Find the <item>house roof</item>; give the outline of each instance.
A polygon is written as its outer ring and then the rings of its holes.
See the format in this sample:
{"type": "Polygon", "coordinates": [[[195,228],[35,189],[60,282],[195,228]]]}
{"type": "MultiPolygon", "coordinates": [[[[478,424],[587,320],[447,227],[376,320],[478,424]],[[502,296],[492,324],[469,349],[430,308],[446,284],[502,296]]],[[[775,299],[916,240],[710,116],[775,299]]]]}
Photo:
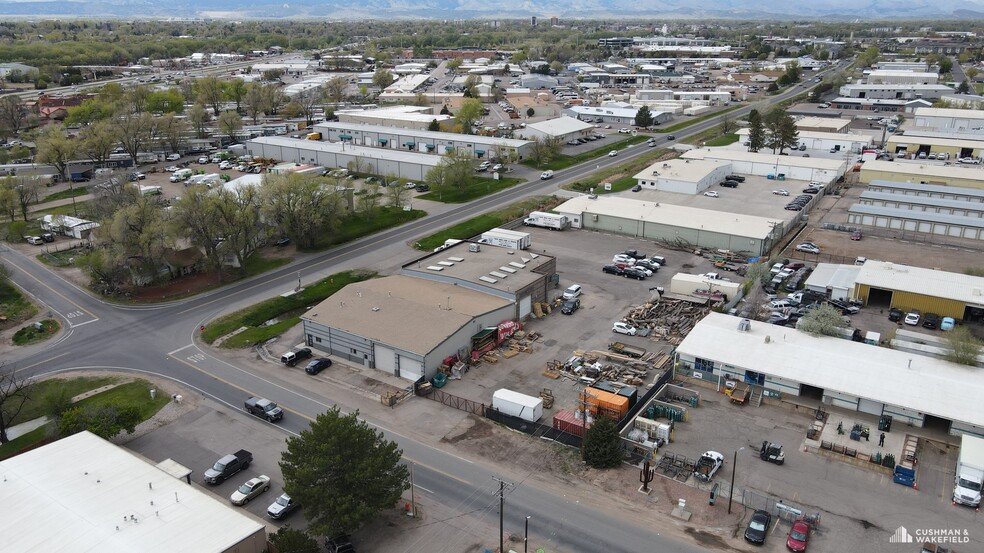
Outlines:
{"type": "Polygon", "coordinates": [[[984,379],[980,378],[979,368],[960,365],[933,358],[833,337],[816,337],[788,327],[780,327],[763,322],[751,321],[749,331],[739,331],[740,318],[712,312],[694,326],[677,348],[679,354],[714,361],[716,365],[730,365],[737,368],[746,368],[794,382],[807,384],[827,391],[844,393],[878,402],[894,405],[952,420],[984,426],[984,403],[979,400],[984,394],[984,379]]]}
{"type": "Polygon", "coordinates": [[[448,283],[407,276],[395,275],[348,285],[302,315],[302,319],[338,329],[369,339],[393,346],[407,352],[425,355],[441,344],[477,316],[511,305],[509,300],[448,283]]]}
{"type": "Polygon", "coordinates": [[[172,476],[125,449],[84,431],[0,462],[0,501],[4,514],[0,521],[4,553],[32,553],[37,552],[82,553],[96,551],[108,553],[169,553],[177,551],[214,552],[219,553],[230,550],[244,540],[263,530],[264,526],[207,493],[172,476]]]}

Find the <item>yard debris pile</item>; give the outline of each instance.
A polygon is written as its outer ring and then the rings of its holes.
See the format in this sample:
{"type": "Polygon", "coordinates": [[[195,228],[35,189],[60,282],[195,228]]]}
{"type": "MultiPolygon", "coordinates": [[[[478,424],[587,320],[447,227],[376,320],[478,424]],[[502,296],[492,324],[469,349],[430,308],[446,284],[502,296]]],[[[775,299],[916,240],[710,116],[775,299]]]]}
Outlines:
{"type": "Polygon", "coordinates": [[[698,305],[690,302],[666,298],[642,304],[631,309],[623,320],[640,330],[647,329],[652,340],[665,340],[675,344],[691,330],[697,322],[703,319],[711,311],[707,305],[698,305]]]}
{"type": "Polygon", "coordinates": [[[639,359],[607,351],[594,350],[588,351],[576,351],[565,361],[554,360],[547,362],[542,375],[554,379],[566,378],[587,385],[591,385],[599,381],[607,381],[617,388],[629,386],[640,387],[645,385],[648,372],[653,369],[663,370],[670,360],[670,356],[664,352],[649,352],[639,359]]]}

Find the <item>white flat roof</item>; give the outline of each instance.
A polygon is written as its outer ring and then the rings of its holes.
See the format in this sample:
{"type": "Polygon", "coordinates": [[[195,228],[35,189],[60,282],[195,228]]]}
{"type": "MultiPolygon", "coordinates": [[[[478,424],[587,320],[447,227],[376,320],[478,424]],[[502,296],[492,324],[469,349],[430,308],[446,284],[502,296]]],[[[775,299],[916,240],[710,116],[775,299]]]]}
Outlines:
{"type": "Polygon", "coordinates": [[[843,129],[847,127],[851,124],[851,120],[847,119],[833,118],[825,118],[808,116],[797,119],[796,124],[797,128],[814,128],[818,127],[823,128],[832,128],[843,129]]]}
{"type": "Polygon", "coordinates": [[[912,163],[894,162],[882,160],[873,160],[865,162],[862,166],[862,171],[881,171],[890,173],[907,174],[917,177],[932,177],[960,179],[984,180],[984,170],[981,165],[959,164],[948,166],[926,163],[912,163]]]}
{"type": "Polygon", "coordinates": [[[372,147],[349,144],[341,142],[331,142],[271,136],[251,139],[248,143],[266,144],[278,146],[354,156],[370,159],[379,159],[412,163],[434,167],[438,165],[443,158],[438,155],[405,151],[393,149],[372,147]]]}
{"type": "Polygon", "coordinates": [[[505,147],[518,148],[531,144],[532,141],[507,138],[502,138],[479,135],[468,135],[456,133],[421,130],[387,126],[333,121],[316,124],[314,127],[316,131],[333,130],[331,129],[409,136],[420,138],[423,143],[428,139],[436,142],[451,141],[470,142],[490,146],[501,145],[505,147]]]}
{"type": "Polygon", "coordinates": [[[262,529],[263,525],[208,494],[152,465],[128,451],[88,432],[82,432],[0,462],[0,501],[4,514],[0,521],[4,553],[77,552],[133,553],[224,552],[262,529]]]}
{"type": "Polygon", "coordinates": [[[698,322],[676,349],[680,354],[714,361],[717,366],[724,364],[739,368],[746,368],[780,378],[883,403],[899,406],[951,420],[984,426],[984,380],[976,367],[964,366],[933,358],[833,337],[815,337],[788,327],[780,327],[763,322],[751,321],[749,332],[738,331],[739,318],[712,312],[698,322]]]}
{"type": "Polygon", "coordinates": [[[984,119],[984,111],[978,110],[972,110],[945,108],[920,107],[914,110],[913,117],[947,117],[959,119],[984,119]]]}
{"type": "Polygon", "coordinates": [[[588,116],[603,116],[608,115],[618,117],[635,117],[638,112],[638,108],[617,106],[572,106],[566,109],[576,113],[588,116]]]}
{"type": "Polygon", "coordinates": [[[632,177],[637,180],[647,180],[668,179],[689,182],[696,182],[706,177],[711,173],[725,166],[731,166],[728,162],[709,160],[691,160],[671,159],[671,160],[655,162],[632,177]]]}
{"type": "Polygon", "coordinates": [[[540,122],[528,124],[526,128],[535,130],[551,136],[555,136],[564,135],[570,133],[579,132],[594,128],[592,124],[584,122],[572,117],[564,116],[540,122]]]}
{"type": "Polygon", "coordinates": [[[984,135],[976,139],[968,138],[955,139],[935,136],[919,136],[907,134],[903,135],[891,135],[887,141],[890,147],[893,145],[906,145],[911,144],[922,145],[941,146],[957,148],[965,148],[984,149],[984,135]]]}
{"type": "Polygon", "coordinates": [[[757,239],[764,239],[768,237],[773,228],[774,219],[654,202],[614,196],[602,196],[592,199],[586,195],[573,198],[556,207],[555,211],[562,213],[591,213],[634,220],[641,220],[660,224],[685,228],[698,228],[711,232],[757,239]]]}
{"type": "MultiPolygon", "coordinates": [[[[873,139],[871,136],[861,134],[814,131],[802,130],[798,130],[798,137],[803,138],[819,139],[826,140],[858,142],[866,145],[871,143],[873,139]]],[[[742,128],[737,131],[738,136],[747,137],[750,133],[750,129],[746,128],[742,128]]]]}
{"type": "Polygon", "coordinates": [[[693,149],[684,153],[681,157],[685,159],[706,159],[728,161],[744,161],[756,163],[774,164],[778,163],[790,167],[798,167],[822,170],[839,171],[844,169],[846,163],[842,160],[835,160],[816,157],[807,158],[796,156],[779,156],[771,153],[749,152],[741,150],[717,149],[693,149]]]}
{"type": "MultiPolygon", "coordinates": [[[[861,267],[856,282],[870,287],[909,292],[954,300],[977,306],[984,307],[984,277],[980,277],[925,268],[882,262],[868,261],[861,267]]],[[[921,214],[917,211],[913,216],[921,214]]]]}

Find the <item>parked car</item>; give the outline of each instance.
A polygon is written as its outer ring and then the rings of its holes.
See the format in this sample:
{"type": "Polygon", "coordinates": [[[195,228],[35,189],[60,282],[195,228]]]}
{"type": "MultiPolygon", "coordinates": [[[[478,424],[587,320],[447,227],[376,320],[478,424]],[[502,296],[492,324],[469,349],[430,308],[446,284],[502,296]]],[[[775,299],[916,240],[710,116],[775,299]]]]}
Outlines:
{"type": "Polygon", "coordinates": [[[568,315],[572,314],[579,309],[580,305],[580,300],[576,298],[564,302],[561,307],[562,314],[568,315]]]}
{"type": "Polygon", "coordinates": [[[772,190],[772,194],[776,195],[785,196],[789,196],[789,192],[787,190],[783,189],[772,190]]]}
{"type": "Polygon", "coordinates": [[[850,234],[850,239],[853,241],[858,241],[862,239],[862,231],[860,230],[855,230],[850,234]]]}
{"type": "Polygon", "coordinates": [[[624,253],[613,256],[612,263],[624,263],[630,265],[634,265],[636,260],[634,257],[624,253]]]}
{"type": "Polygon", "coordinates": [[[917,310],[912,310],[905,315],[903,322],[908,325],[915,326],[919,325],[921,318],[921,313],[917,310]]]}
{"type": "Polygon", "coordinates": [[[55,241],[55,238],[53,234],[45,232],[40,235],[40,238],[44,241],[42,242],[50,243],[55,241]]]}
{"type": "Polygon", "coordinates": [[[180,159],[182,155],[175,153],[171,153],[173,154],[169,154],[166,158],[167,161],[176,161],[180,159]]]}
{"type": "Polygon", "coordinates": [[[642,188],[641,185],[637,184],[631,188],[632,193],[633,192],[637,192],[641,191],[642,188]]]}
{"type": "Polygon", "coordinates": [[[808,187],[802,190],[805,193],[811,194],[815,194],[819,193],[820,189],[815,187],[808,187]]]}
{"type": "Polygon", "coordinates": [[[307,374],[316,375],[323,370],[328,368],[332,366],[332,361],[327,358],[316,358],[307,364],[304,369],[307,374]]]}
{"type": "Polygon", "coordinates": [[[286,517],[291,513],[296,510],[299,506],[298,502],[294,500],[287,494],[283,493],[267,508],[267,513],[272,519],[280,520],[286,517]]]}
{"type": "Polygon", "coordinates": [[[723,181],[720,184],[721,187],[733,188],[737,188],[739,183],[737,181],[733,181],[733,180],[728,179],[723,181]]]}
{"type": "Polygon", "coordinates": [[[248,481],[238,488],[230,497],[231,503],[235,505],[246,505],[250,501],[262,493],[270,489],[270,477],[265,475],[261,475],[248,481]]]}
{"type": "Polygon", "coordinates": [[[627,323],[621,322],[615,322],[613,325],[613,332],[626,335],[633,336],[637,334],[637,329],[633,326],[627,323]]]}
{"type": "Polygon", "coordinates": [[[609,274],[621,275],[623,271],[621,268],[615,265],[605,265],[602,269],[603,272],[609,274]]]}
{"type": "Polygon", "coordinates": [[[622,250],[619,255],[625,255],[630,257],[636,260],[640,260],[645,259],[649,256],[645,255],[647,254],[641,253],[637,250],[633,249],[622,250]]]}
{"type": "Polygon", "coordinates": [[[793,524],[788,534],[786,544],[787,549],[795,553],[802,553],[806,551],[810,536],[811,529],[810,524],[803,520],[796,520],[793,524]]]}
{"type": "Polygon", "coordinates": [[[34,245],[43,245],[44,243],[43,239],[41,237],[37,236],[27,236],[25,238],[28,243],[34,245]]]}
{"type": "Polygon", "coordinates": [[[955,323],[955,319],[951,317],[943,317],[941,321],[939,326],[940,330],[945,331],[954,329],[955,323]]]}
{"type": "Polygon", "coordinates": [[[718,198],[719,196],[718,192],[714,191],[705,191],[703,195],[707,197],[718,198]]]}
{"type": "Polygon", "coordinates": [[[897,322],[901,321],[904,316],[904,312],[897,308],[890,308],[888,317],[891,322],[897,322]]]}
{"type": "Polygon", "coordinates": [[[769,512],[762,510],[756,510],[752,515],[744,535],[745,540],[750,543],[759,544],[763,544],[770,528],[772,516],[769,512]]]}
{"type": "Polygon", "coordinates": [[[277,239],[274,244],[277,247],[284,247],[290,244],[290,238],[288,237],[282,237],[278,239],[277,239]]]}
{"type": "Polygon", "coordinates": [[[940,316],[934,313],[927,313],[923,318],[922,325],[924,328],[931,329],[937,329],[940,324],[940,316]]]}
{"type": "Polygon", "coordinates": [[[232,162],[225,160],[226,161],[221,161],[217,167],[221,170],[228,170],[232,168],[233,166],[232,162]]]}
{"type": "Polygon", "coordinates": [[[308,348],[301,348],[296,351],[289,351],[281,356],[281,362],[288,366],[295,366],[300,361],[304,359],[312,357],[312,351],[308,348]]]}
{"type": "Polygon", "coordinates": [[[820,254],[820,248],[815,245],[806,243],[801,243],[803,244],[798,244],[795,248],[796,251],[801,251],[807,253],[816,254],[820,254]]]}
{"type": "Polygon", "coordinates": [[[504,168],[502,164],[497,163],[491,167],[491,171],[494,172],[499,172],[503,170],[504,168]]]}
{"type": "Polygon", "coordinates": [[[421,192],[421,193],[430,191],[430,189],[429,185],[425,184],[420,184],[415,187],[416,192],[421,192]]]}
{"type": "Polygon", "coordinates": [[[170,166],[165,167],[164,171],[168,172],[172,172],[172,173],[181,169],[182,168],[176,165],[172,165],[170,166]]]}
{"type": "Polygon", "coordinates": [[[623,269],[623,275],[627,278],[634,278],[638,280],[643,280],[647,277],[646,270],[639,267],[627,267],[623,269]]]}

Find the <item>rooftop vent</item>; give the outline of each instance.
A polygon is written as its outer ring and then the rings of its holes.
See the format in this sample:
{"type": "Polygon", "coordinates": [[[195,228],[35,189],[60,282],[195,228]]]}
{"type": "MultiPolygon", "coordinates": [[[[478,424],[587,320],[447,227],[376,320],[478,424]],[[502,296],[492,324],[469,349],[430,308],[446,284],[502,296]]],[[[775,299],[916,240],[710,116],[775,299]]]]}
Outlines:
{"type": "Polygon", "coordinates": [[[432,265],[427,267],[428,270],[437,271],[441,271],[445,268],[442,266],[438,266],[432,265]]]}
{"type": "Polygon", "coordinates": [[[454,256],[446,258],[451,261],[460,263],[461,262],[465,261],[465,259],[461,257],[454,256]]]}
{"type": "Polygon", "coordinates": [[[498,283],[497,282],[497,280],[493,278],[483,275],[479,277],[479,280],[492,284],[498,283]]]}
{"type": "Polygon", "coordinates": [[[747,318],[742,318],[738,324],[738,330],[742,332],[750,332],[750,320],[747,318]]]}
{"type": "Polygon", "coordinates": [[[489,274],[495,277],[502,279],[507,277],[509,275],[496,271],[491,271],[489,274]]]}
{"type": "Polygon", "coordinates": [[[511,274],[513,274],[517,272],[516,270],[510,267],[504,266],[500,266],[498,269],[501,271],[511,274]]]}
{"type": "Polygon", "coordinates": [[[480,245],[475,243],[471,243],[470,245],[469,243],[469,252],[479,252],[481,251],[481,247],[480,245]]]}

